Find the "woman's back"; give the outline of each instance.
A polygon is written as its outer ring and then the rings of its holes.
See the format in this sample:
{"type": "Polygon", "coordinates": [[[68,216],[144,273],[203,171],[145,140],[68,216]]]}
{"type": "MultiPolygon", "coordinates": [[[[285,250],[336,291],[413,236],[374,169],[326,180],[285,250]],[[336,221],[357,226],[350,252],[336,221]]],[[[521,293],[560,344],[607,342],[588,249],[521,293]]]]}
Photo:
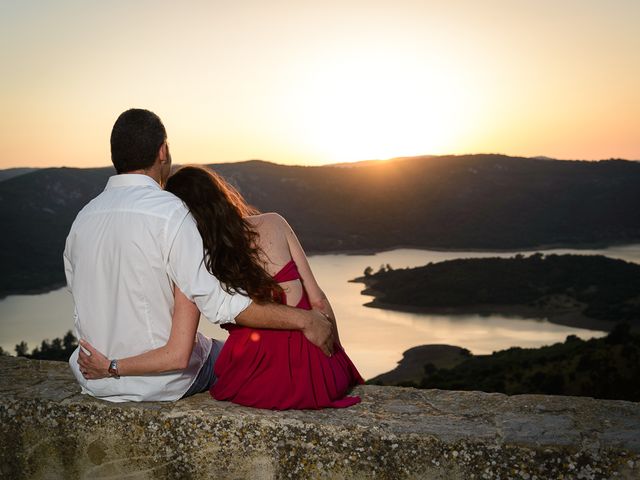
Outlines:
{"type": "MultiPolygon", "coordinates": [[[[271,276],[274,277],[285,267],[290,263],[293,258],[289,243],[287,234],[290,228],[286,221],[279,215],[275,213],[267,213],[263,214],[245,217],[252,227],[258,234],[256,241],[256,246],[260,247],[261,253],[260,260],[262,261],[264,270],[271,276]]],[[[279,282],[286,296],[286,304],[292,306],[297,306],[304,294],[304,287],[301,279],[295,279],[283,282],[279,282]]]]}
{"type": "MultiPolygon", "coordinates": [[[[344,396],[351,387],[363,381],[357,370],[340,345],[336,343],[333,357],[328,357],[317,347],[308,341],[300,331],[290,331],[248,328],[232,325],[227,327],[230,334],[215,365],[216,383],[211,389],[212,396],[219,400],[227,400],[247,406],[274,409],[313,409],[327,407],[342,408],[358,403],[360,398],[344,396]]],[[[264,214],[246,218],[259,236],[256,242],[263,252],[261,259],[265,270],[283,287],[282,303],[309,310],[321,291],[312,274],[305,256],[291,229],[283,218],[276,214],[264,214]],[[314,297],[307,296],[309,289],[314,297]]]]}

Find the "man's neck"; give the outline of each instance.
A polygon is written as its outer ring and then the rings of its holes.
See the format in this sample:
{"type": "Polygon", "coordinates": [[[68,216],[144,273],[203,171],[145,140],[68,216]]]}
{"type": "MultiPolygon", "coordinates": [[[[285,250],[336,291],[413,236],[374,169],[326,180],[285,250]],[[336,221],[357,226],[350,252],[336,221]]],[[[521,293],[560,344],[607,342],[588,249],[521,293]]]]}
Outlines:
{"type": "Polygon", "coordinates": [[[155,169],[140,169],[138,170],[130,171],[122,173],[121,175],[132,174],[136,174],[145,175],[151,178],[157,183],[162,186],[161,181],[161,177],[160,172],[155,169]]]}

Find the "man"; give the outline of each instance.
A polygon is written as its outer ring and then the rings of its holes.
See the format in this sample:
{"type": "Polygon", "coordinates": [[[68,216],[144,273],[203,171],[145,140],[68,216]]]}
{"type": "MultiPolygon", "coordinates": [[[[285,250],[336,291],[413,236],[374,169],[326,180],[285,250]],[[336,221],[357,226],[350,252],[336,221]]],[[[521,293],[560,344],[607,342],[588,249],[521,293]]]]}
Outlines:
{"type": "Polygon", "coordinates": [[[203,244],[195,222],[181,200],[161,188],[170,173],[171,161],[165,128],[158,116],[148,110],[132,109],[121,114],[114,125],[111,136],[111,156],[117,175],[110,178],[104,191],[81,210],[74,222],[68,235],[64,254],[65,272],[75,307],[75,327],[77,336],[86,340],[110,359],[110,377],[94,380],[85,379],[78,365],[79,347],[70,359],[70,365],[84,393],[111,401],[175,400],[206,389],[212,380],[212,366],[220,347],[198,332],[188,365],[183,370],[144,376],[118,376],[117,359],[139,354],[166,344],[171,330],[175,285],[193,302],[207,319],[218,324],[232,322],[256,328],[299,329],[313,343],[330,356],[333,343],[331,323],[319,312],[309,312],[276,304],[262,305],[253,303],[244,295],[226,293],[217,279],[208,272],[203,261],[203,244]]]}

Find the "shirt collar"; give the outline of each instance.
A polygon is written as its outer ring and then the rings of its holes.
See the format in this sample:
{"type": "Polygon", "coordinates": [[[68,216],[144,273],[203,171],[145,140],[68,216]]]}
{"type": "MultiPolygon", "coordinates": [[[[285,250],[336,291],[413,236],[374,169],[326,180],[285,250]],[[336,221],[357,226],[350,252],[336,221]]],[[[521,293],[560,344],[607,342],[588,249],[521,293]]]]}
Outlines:
{"type": "Polygon", "coordinates": [[[138,186],[145,187],[152,187],[161,190],[160,185],[155,180],[148,176],[143,174],[118,174],[110,177],[105,188],[106,191],[113,188],[122,187],[138,186]]]}

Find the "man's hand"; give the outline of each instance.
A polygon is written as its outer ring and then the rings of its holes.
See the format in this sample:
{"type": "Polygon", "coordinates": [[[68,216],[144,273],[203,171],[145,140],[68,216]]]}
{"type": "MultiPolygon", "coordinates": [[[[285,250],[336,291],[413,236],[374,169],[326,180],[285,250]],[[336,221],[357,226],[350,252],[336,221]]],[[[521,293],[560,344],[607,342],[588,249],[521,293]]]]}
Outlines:
{"type": "Polygon", "coordinates": [[[333,354],[334,344],[334,333],[333,324],[328,320],[326,316],[319,311],[315,310],[311,310],[307,312],[307,320],[303,326],[302,331],[306,338],[312,343],[317,346],[329,357],[333,354]]]}
{"type": "Polygon", "coordinates": [[[111,376],[108,371],[110,360],[98,351],[90,344],[84,340],[80,339],[79,343],[81,347],[78,356],[78,363],[82,374],[86,379],[91,380],[103,378],[111,376]],[[85,353],[85,348],[90,354],[85,353]]]}
{"type": "Polygon", "coordinates": [[[317,346],[328,356],[332,355],[334,346],[333,325],[321,312],[314,310],[309,311],[293,307],[272,303],[260,304],[253,302],[235,318],[236,324],[251,328],[261,328],[283,330],[300,330],[310,342],[317,346]]]}

